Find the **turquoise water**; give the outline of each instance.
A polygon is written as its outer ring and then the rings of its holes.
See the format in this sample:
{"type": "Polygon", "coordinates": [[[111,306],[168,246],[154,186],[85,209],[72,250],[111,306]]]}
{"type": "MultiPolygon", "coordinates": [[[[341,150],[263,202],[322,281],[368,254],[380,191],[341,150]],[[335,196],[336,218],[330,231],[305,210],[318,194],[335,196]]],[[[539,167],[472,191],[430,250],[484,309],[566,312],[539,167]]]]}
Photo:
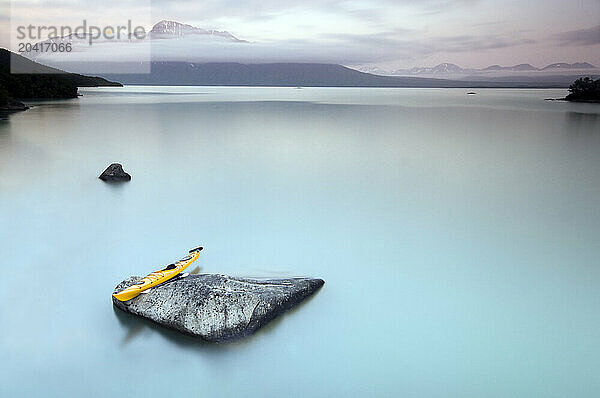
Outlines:
{"type": "Polygon", "coordinates": [[[0,396],[206,396],[237,397],[241,396],[564,397],[595,397],[600,389],[600,261],[600,105],[543,101],[565,95],[561,90],[479,90],[474,97],[459,89],[239,88],[204,87],[126,87],[83,90],[78,100],[46,102],[0,122],[0,249],[3,274],[0,281],[0,396]],[[143,275],[181,256],[197,244],[205,247],[199,262],[204,271],[246,276],[312,276],[324,278],[326,286],[306,303],[246,340],[228,345],[204,344],[114,311],[109,297],[114,286],[128,275],[143,275]],[[110,162],[121,162],[134,178],[130,183],[111,187],[96,178],[110,162]]]}

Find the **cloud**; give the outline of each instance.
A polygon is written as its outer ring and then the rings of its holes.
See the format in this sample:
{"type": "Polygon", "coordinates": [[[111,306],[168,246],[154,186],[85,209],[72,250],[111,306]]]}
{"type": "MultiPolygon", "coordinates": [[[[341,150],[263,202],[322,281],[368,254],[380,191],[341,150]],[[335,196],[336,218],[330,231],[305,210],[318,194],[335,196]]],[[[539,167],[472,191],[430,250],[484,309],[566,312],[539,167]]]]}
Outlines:
{"type": "Polygon", "coordinates": [[[554,38],[558,40],[560,46],[578,46],[595,45],[600,44],[600,25],[590,28],[570,31],[564,32],[554,35],[554,38]]]}
{"type": "MultiPolygon", "coordinates": [[[[151,40],[152,59],[156,61],[203,62],[228,62],[251,63],[294,62],[329,63],[348,65],[358,65],[405,60],[415,57],[426,57],[438,54],[483,52],[487,50],[529,44],[532,40],[511,40],[502,35],[473,36],[468,35],[426,38],[418,38],[419,33],[411,30],[397,29],[374,34],[328,34],[318,40],[306,39],[243,43],[214,40],[202,40],[195,36],[161,40],[151,40]]],[[[69,62],[84,62],[93,67],[104,61],[115,60],[132,62],[148,58],[147,48],[138,44],[126,42],[106,42],[84,47],[67,54],[43,54],[38,60],[69,62]]],[[[92,69],[85,73],[96,73],[92,69]]]]}
{"type": "Polygon", "coordinates": [[[460,35],[462,36],[440,37],[432,39],[439,51],[454,52],[474,52],[492,49],[504,48],[536,43],[531,39],[510,39],[502,35],[460,35]]]}
{"type": "MultiPolygon", "coordinates": [[[[167,48],[175,43],[160,43],[153,47],[159,55],[172,56],[193,62],[226,60],[244,62],[327,62],[354,65],[381,63],[403,64],[446,59],[453,62],[498,63],[520,62],[523,58],[530,62],[546,62],[546,58],[571,58],[576,51],[589,53],[587,46],[600,43],[600,26],[560,33],[564,29],[595,25],[599,0],[583,0],[588,7],[572,7],[560,0],[536,0],[512,11],[500,2],[477,0],[250,0],[241,2],[234,0],[148,0],[152,5],[152,20],[139,22],[148,27],[161,19],[170,19],[209,29],[227,30],[237,37],[253,42],[246,46],[221,46],[217,44],[185,42],[186,47],[167,48]],[[570,21],[579,21],[579,25],[567,25],[570,21]],[[536,17],[541,23],[532,23],[536,17]]],[[[114,7],[105,7],[97,12],[89,10],[84,0],[12,0],[19,15],[29,21],[36,4],[49,4],[47,10],[38,6],[43,12],[40,17],[73,23],[73,16],[82,13],[105,18],[109,22],[132,14],[137,25],[139,17],[139,0],[124,0],[114,7]]],[[[117,52],[126,56],[128,46],[120,46],[117,52]]],[[[8,27],[0,25],[0,32],[9,37],[8,27]]]]}
{"type": "Polygon", "coordinates": [[[433,1],[425,1],[425,12],[428,14],[440,14],[454,9],[468,7],[472,7],[480,3],[480,0],[458,0],[454,1],[450,0],[444,1],[438,0],[433,1]]]}
{"type": "MultiPolygon", "coordinates": [[[[536,43],[530,39],[512,39],[503,34],[487,35],[456,35],[439,37],[423,38],[416,31],[400,29],[391,31],[365,35],[345,34],[336,34],[325,37],[325,41],[320,44],[321,49],[325,43],[329,56],[338,56],[338,59],[332,59],[331,62],[350,64],[370,63],[400,60],[417,56],[422,57],[445,53],[474,53],[536,43]],[[344,49],[343,55],[340,59],[340,49],[344,49]]],[[[316,43],[306,42],[306,47],[320,48],[316,43]]]]}
{"type": "Polygon", "coordinates": [[[442,14],[446,12],[467,7],[471,7],[482,2],[482,0],[373,0],[366,1],[346,0],[247,0],[242,2],[231,0],[204,0],[200,2],[193,0],[162,0],[159,6],[155,6],[155,16],[159,8],[163,16],[171,18],[180,18],[185,16],[189,22],[194,23],[209,24],[223,20],[232,22],[239,21],[247,21],[258,22],[287,14],[298,15],[313,15],[322,14],[334,19],[352,18],[363,23],[382,23],[397,13],[404,15],[425,15],[442,14]]]}

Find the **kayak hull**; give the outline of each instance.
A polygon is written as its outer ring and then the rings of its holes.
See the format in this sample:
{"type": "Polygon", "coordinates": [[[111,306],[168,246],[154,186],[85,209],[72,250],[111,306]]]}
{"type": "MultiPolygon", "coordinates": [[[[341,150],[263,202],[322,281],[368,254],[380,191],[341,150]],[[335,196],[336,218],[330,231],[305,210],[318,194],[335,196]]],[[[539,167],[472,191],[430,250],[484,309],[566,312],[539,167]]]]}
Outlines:
{"type": "Polygon", "coordinates": [[[180,273],[197,259],[202,248],[200,247],[190,251],[190,254],[184,258],[174,263],[169,265],[163,269],[153,272],[145,277],[139,282],[113,295],[118,301],[127,301],[133,299],[143,292],[149,289],[167,281],[179,275],[180,273]]]}

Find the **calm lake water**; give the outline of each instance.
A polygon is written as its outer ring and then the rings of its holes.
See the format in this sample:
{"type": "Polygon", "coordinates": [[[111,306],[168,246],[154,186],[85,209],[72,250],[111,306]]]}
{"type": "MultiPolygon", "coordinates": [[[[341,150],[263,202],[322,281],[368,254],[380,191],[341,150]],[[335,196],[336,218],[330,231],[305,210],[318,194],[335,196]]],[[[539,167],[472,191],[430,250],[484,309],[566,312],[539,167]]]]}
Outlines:
{"type": "Polygon", "coordinates": [[[127,87],[80,90],[84,96],[76,100],[46,102],[0,122],[0,249],[3,274],[0,281],[0,396],[130,396],[311,397],[315,396],[482,397],[597,397],[600,383],[600,105],[547,102],[544,98],[565,96],[563,90],[479,90],[469,97],[464,89],[242,88],[202,87],[127,87]],[[144,275],[181,256],[197,244],[205,247],[198,262],[206,272],[248,276],[316,276],[327,282],[313,298],[248,339],[230,345],[204,344],[113,310],[110,294],[117,283],[130,275],[144,275]],[[114,187],[96,178],[110,162],[121,162],[133,177],[132,182],[114,187]]]}

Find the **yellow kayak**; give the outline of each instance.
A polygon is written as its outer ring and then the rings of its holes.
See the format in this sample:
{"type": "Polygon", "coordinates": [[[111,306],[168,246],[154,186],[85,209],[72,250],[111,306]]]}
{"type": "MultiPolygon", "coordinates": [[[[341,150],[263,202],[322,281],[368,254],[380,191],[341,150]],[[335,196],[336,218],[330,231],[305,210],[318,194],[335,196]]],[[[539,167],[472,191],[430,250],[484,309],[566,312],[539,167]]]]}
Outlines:
{"type": "Polygon", "coordinates": [[[189,255],[182,259],[174,263],[169,265],[163,269],[153,272],[144,278],[139,282],[113,295],[113,296],[120,301],[127,301],[137,296],[144,291],[160,284],[175,277],[198,258],[202,247],[198,247],[189,251],[189,255]]]}

